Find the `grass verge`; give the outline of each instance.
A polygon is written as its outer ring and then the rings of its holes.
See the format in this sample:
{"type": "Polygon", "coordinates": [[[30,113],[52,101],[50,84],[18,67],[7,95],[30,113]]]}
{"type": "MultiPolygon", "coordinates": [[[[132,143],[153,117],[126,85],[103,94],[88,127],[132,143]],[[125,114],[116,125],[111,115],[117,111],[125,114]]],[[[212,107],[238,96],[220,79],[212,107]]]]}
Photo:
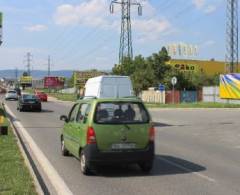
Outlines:
{"type": "Polygon", "coordinates": [[[222,103],[202,102],[199,102],[195,103],[188,103],[172,104],[162,104],[146,103],[144,104],[149,108],[240,108],[240,104],[232,104],[222,103]]]}
{"type": "MultiPolygon", "coordinates": [[[[9,126],[8,133],[8,135],[0,135],[0,195],[25,194],[33,195],[37,194],[35,190],[35,186],[34,185],[33,180],[21,154],[17,144],[17,140],[6,118],[4,122],[4,124],[9,126]]],[[[1,106],[0,109],[0,113],[4,113],[4,112],[1,106]]]]}
{"type": "Polygon", "coordinates": [[[58,100],[67,101],[76,101],[77,99],[77,95],[76,94],[72,94],[58,93],[48,93],[50,97],[51,96],[57,98],[58,100]]]}

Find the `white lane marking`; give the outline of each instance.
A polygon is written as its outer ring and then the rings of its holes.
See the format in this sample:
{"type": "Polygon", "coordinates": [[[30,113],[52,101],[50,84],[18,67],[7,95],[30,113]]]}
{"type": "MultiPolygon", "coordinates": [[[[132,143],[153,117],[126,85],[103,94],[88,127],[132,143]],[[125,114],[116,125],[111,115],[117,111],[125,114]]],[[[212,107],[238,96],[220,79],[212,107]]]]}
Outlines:
{"type": "Polygon", "coordinates": [[[214,182],[215,184],[216,180],[205,175],[194,171],[181,165],[166,159],[162,157],[156,157],[159,159],[169,164],[185,171],[195,175],[210,182],[214,182]]]}
{"type": "MultiPolygon", "coordinates": [[[[27,131],[19,121],[13,121],[15,127],[17,127],[18,131],[20,131],[24,138],[24,139],[28,145],[38,161],[41,167],[47,176],[52,185],[55,189],[57,193],[57,194],[64,195],[71,195],[73,194],[68,187],[64,181],[58,173],[53,166],[34,141],[27,131]]],[[[13,117],[16,118],[16,117],[7,105],[5,104],[6,111],[13,117]]]]}

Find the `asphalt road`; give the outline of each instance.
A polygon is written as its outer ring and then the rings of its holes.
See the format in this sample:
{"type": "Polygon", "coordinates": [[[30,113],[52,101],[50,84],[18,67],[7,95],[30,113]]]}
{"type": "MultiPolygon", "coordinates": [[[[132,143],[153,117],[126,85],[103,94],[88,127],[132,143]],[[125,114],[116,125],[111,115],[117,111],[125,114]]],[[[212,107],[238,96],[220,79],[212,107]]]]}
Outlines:
{"type": "Polygon", "coordinates": [[[96,175],[90,176],[85,176],[81,174],[79,161],[73,157],[62,157],[60,153],[60,140],[59,142],[60,131],[63,124],[59,119],[60,114],[67,114],[71,107],[70,103],[53,102],[43,103],[43,112],[39,113],[35,112],[25,112],[21,113],[16,110],[16,102],[10,101],[6,103],[29,133],[74,194],[89,194],[93,195],[97,194],[112,195],[116,194],[123,195],[133,194],[146,195],[156,194],[171,195],[180,194],[184,195],[200,194],[223,195],[240,194],[240,122],[239,118],[240,114],[240,110],[229,109],[225,110],[181,110],[152,110],[151,113],[156,124],[156,157],[154,167],[150,175],[144,175],[137,166],[121,167],[103,167],[97,171],[96,175]]]}

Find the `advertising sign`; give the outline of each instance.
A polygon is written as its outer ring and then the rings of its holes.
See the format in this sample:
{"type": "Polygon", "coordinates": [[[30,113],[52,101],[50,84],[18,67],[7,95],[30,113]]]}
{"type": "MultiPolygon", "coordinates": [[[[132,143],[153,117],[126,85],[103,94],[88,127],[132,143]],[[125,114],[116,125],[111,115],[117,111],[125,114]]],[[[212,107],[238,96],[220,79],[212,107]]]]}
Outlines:
{"type": "Polygon", "coordinates": [[[22,76],[20,79],[20,83],[26,85],[31,85],[32,83],[32,76],[22,76]]]}
{"type": "Polygon", "coordinates": [[[105,73],[96,71],[75,71],[74,74],[74,86],[79,88],[83,88],[85,85],[85,84],[89,78],[95,77],[103,75],[105,75],[105,73]]]}
{"type": "Polygon", "coordinates": [[[224,75],[220,75],[220,98],[227,99],[240,99],[240,74],[228,74],[224,75]]]}
{"type": "Polygon", "coordinates": [[[55,88],[53,89],[59,88],[63,88],[64,86],[64,78],[62,77],[55,77],[51,76],[49,77],[45,77],[44,80],[44,88],[55,88]]]}

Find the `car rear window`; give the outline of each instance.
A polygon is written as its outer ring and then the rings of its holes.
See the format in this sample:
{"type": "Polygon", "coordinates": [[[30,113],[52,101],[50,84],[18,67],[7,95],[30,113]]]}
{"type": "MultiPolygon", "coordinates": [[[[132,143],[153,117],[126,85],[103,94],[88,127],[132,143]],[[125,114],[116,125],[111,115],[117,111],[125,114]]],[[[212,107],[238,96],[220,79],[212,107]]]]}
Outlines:
{"type": "Polygon", "coordinates": [[[148,113],[144,107],[142,103],[130,102],[102,102],[97,105],[94,118],[95,123],[106,124],[137,124],[148,123],[150,119],[148,113]]]}
{"type": "Polygon", "coordinates": [[[14,94],[18,93],[15,91],[8,91],[8,93],[14,94]]]}
{"type": "Polygon", "coordinates": [[[23,99],[26,100],[34,100],[38,98],[34,95],[29,94],[25,94],[24,96],[23,94],[23,99]]]}

